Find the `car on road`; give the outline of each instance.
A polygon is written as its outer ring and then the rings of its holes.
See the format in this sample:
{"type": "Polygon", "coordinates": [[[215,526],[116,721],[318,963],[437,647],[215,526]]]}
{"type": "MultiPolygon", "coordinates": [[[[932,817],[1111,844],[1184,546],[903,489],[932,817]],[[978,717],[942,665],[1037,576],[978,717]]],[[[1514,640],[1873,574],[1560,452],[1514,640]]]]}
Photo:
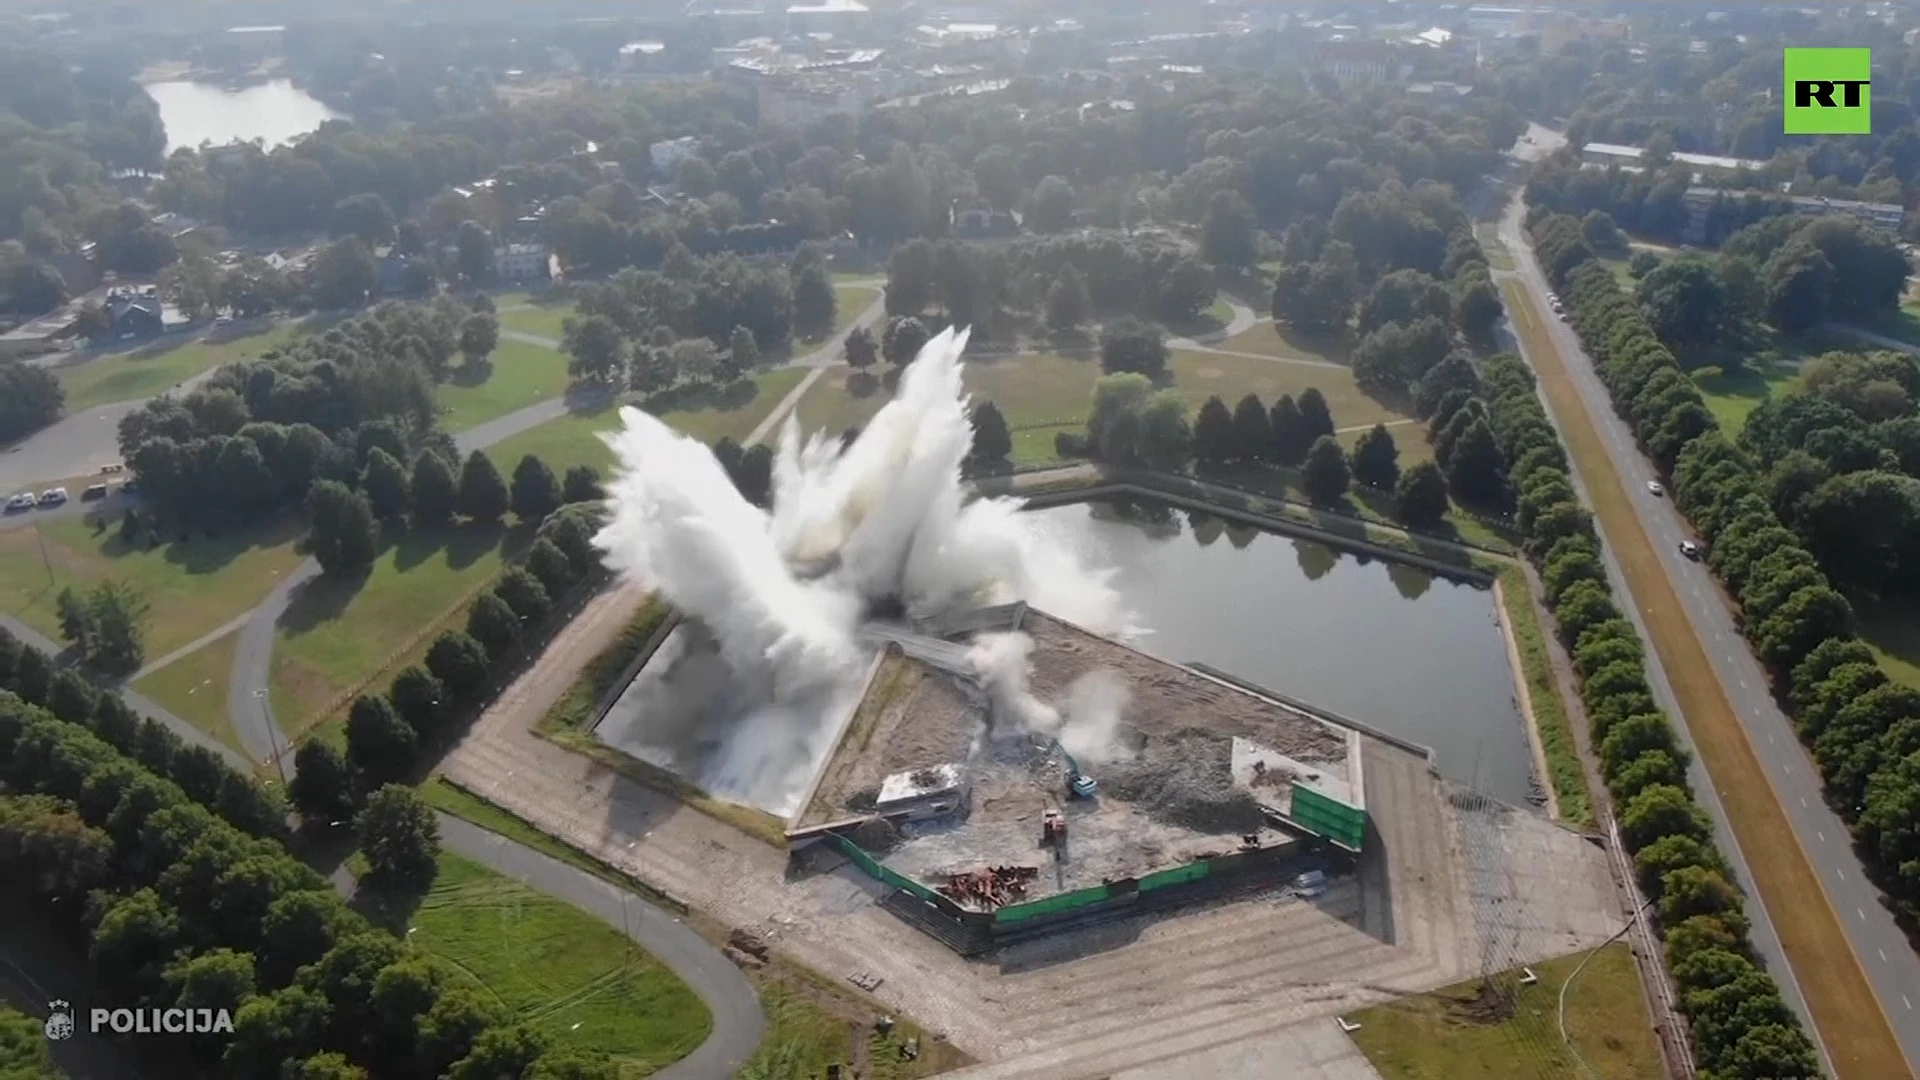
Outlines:
{"type": "Polygon", "coordinates": [[[1646,486],[1647,491],[1654,496],[1659,497],[1665,495],[1665,490],[1662,484],[1657,480],[1648,480],[1646,486]]]}
{"type": "Polygon", "coordinates": [[[108,496],[108,485],[104,483],[97,483],[86,487],[81,497],[82,501],[94,501],[104,499],[108,496]]]}
{"type": "Polygon", "coordinates": [[[36,497],[30,492],[24,492],[13,495],[5,504],[5,509],[9,512],[30,509],[37,505],[36,497]]]}
{"type": "Polygon", "coordinates": [[[38,505],[42,507],[49,507],[61,505],[68,501],[68,491],[63,487],[55,487],[42,492],[38,499],[38,505]]]}
{"type": "Polygon", "coordinates": [[[1702,554],[1702,547],[1694,540],[1684,540],[1679,543],[1679,549],[1684,556],[1692,560],[1698,561],[1702,554]]]}

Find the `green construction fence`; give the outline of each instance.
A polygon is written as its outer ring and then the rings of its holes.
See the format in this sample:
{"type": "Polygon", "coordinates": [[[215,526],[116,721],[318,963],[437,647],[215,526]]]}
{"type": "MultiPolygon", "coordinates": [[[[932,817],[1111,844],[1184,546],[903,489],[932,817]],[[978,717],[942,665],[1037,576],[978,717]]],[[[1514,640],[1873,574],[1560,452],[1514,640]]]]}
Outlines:
{"type": "Polygon", "coordinates": [[[1356,852],[1362,850],[1368,817],[1364,810],[1336,800],[1297,782],[1293,784],[1290,817],[1299,826],[1356,852]]]}
{"type": "Polygon", "coordinates": [[[899,889],[904,890],[924,900],[938,904],[951,903],[931,889],[881,864],[851,840],[834,833],[826,834],[838,848],[864,872],[874,879],[899,889]]]}
{"type": "Polygon", "coordinates": [[[1033,901],[1000,907],[993,912],[993,921],[997,924],[1010,923],[1063,912],[1109,899],[1111,892],[1109,885],[1103,884],[1071,892],[1063,893],[1033,901]]]}

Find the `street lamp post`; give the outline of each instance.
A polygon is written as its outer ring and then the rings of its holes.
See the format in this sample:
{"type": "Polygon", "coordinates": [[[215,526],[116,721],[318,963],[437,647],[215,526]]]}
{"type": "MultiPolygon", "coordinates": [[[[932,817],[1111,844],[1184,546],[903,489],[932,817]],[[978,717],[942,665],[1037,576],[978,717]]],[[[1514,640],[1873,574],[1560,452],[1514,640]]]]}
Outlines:
{"type": "Polygon", "coordinates": [[[283,789],[287,783],[282,749],[276,724],[270,712],[267,697],[269,691],[265,688],[252,691],[253,696],[259,704],[262,720],[267,730],[273,750],[272,757],[283,789]]]}

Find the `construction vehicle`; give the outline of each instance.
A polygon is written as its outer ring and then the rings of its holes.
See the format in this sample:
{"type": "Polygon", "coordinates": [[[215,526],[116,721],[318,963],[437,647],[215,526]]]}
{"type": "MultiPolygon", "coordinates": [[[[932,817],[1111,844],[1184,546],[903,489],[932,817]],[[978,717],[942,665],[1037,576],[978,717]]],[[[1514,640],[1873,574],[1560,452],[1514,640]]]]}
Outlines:
{"type": "Polygon", "coordinates": [[[1069,795],[1076,798],[1092,798],[1097,790],[1097,782],[1082,771],[1076,760],[1056,739],[1053,745],[1059,751],[1067,769],[1069,795]]]}
{"type": "Polygon", "coordinates": [[[1067,830],[1066,822],[1060,811],[1055,808],[1047,808],[1043,814],[1043,826],[1042,845],[1055,847],[1057,851],[1064,846],[1067,830]]]}

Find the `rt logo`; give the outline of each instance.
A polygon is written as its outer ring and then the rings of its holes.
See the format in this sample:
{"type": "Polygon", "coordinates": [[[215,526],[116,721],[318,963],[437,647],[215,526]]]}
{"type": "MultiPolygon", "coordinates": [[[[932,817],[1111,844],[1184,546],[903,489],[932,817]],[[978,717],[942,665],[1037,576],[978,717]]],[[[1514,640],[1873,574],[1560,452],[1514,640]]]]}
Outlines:
{"type": "Polygon", "coordinates": [[[1784,50],[1785,97],[1784,133],[1792,135],[1837,135],[1870,133],[1871,103],[1871,71],[1870,50],[1866,48],[1789,48],[1784,50]]]}

